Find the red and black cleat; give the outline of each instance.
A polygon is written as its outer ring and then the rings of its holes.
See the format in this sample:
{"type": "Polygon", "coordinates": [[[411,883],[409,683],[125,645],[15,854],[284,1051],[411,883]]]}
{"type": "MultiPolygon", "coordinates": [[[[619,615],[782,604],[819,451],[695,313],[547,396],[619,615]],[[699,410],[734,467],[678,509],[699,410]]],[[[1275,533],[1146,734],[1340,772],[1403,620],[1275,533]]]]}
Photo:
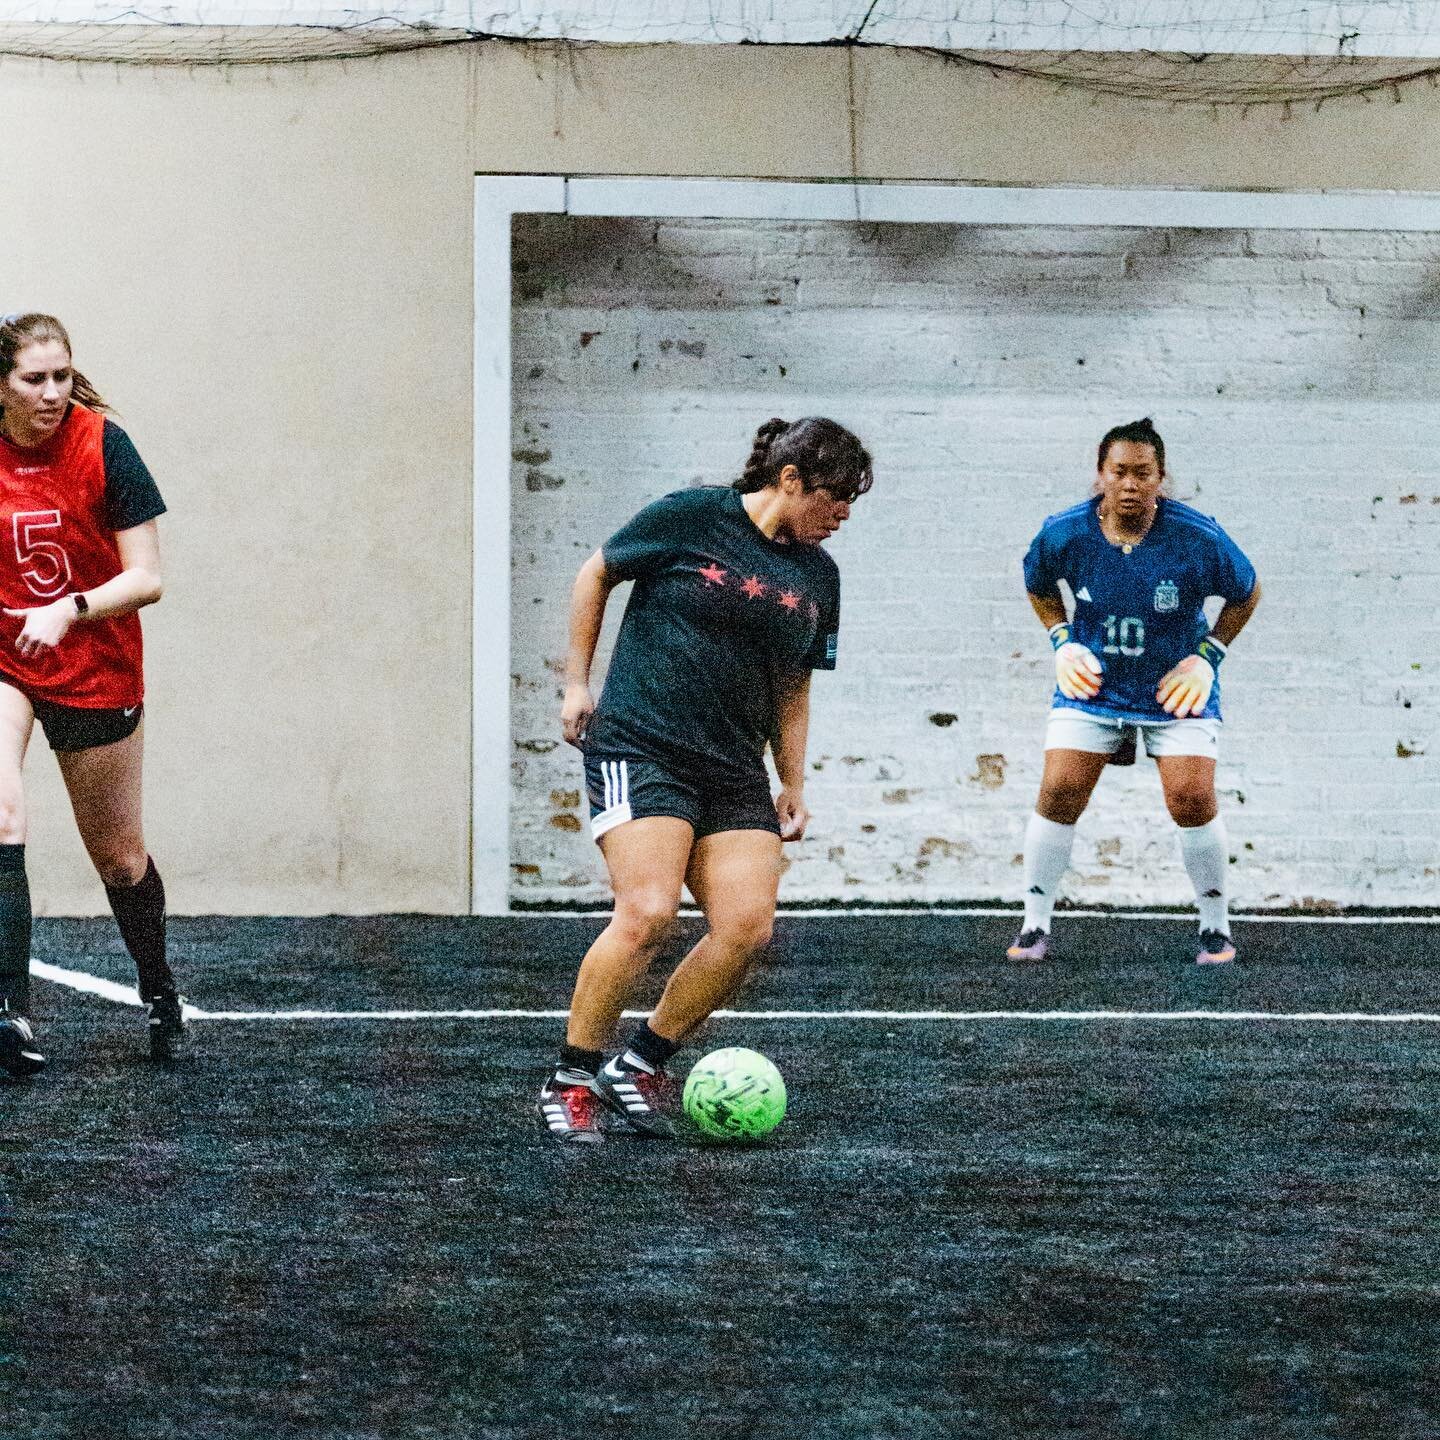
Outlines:
{"type": "Polygon", "coordinates": [[[552,1137],[563,1144],[594,1145],[602,1143],[605,1137],[599,1126],[600,1100],[589,1083],[562,1083],[553,1077],[542,1089],[537,1106],[541,1122],[552,1137]]]}

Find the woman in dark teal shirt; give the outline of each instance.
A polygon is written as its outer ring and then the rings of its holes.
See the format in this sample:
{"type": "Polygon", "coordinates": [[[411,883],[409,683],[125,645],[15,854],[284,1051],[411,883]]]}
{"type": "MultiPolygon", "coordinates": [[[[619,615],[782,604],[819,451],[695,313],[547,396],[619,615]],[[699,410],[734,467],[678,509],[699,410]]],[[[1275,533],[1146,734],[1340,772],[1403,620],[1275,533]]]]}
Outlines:
{"type": "Polygon", "coordinates": [[[801,839],[808,819],[803,792],[811,670],[835,668],[839,615],[839,575],[822,548],[873,482],[870,456],[855,436],[832,420],[809,418],[790,423],[775,418],[760,428],[742,478],[732,487],[704,487],[671,493],[643,509],[583,565],[574,585],[562,726],[566,740],[583,748],[594,838],[601,847],[615,894],[613,919],[582,960],[558,1064],[542,1089],[538,1111],[547,1130],[563,1143],[599,1143],[599,1111],[606,1107],[643,1134],[672,1134],[675,1095],[664,1066],[690,1033],[732,994],[771,935],[783,842],[801,839]],[[671,929],[685,885],[706,915],[707,933],[674,971],[651,1019],[605,1064],[626,999],[671,929]],[[609,593],[626,579],[634,585],[598,706],[590,693],[590,669],[609,593]],[[769,745],[782,789],[773,799],[763,754],[769,745]]]}

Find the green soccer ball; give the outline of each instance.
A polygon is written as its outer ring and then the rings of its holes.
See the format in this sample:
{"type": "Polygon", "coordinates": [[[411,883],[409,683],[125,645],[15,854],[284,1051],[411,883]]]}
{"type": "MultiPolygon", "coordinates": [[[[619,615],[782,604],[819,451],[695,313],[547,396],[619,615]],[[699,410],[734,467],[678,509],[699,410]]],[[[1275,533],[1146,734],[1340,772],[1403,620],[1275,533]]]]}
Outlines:
{"type": "Polygon", "coordinates": [[[755,1140],[769,1133],[779,1124],[786,1112],[787,1095],[783,1077],[772,1062],[754,1050],[733,1046],[710,1053],[698,1061],[687,1078],[682,1097],[685,1113],[702,1134],[719,1140],[755,1140]]]}

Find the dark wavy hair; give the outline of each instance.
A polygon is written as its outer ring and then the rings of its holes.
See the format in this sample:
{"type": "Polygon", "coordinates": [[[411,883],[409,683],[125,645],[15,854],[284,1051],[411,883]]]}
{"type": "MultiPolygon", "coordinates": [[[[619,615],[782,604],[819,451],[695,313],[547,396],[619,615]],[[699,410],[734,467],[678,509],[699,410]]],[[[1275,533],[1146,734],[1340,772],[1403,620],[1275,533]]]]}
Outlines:
{"type": "Polygon", "coordinates": [[[1149,416],[1114,427],[1103,436],[1098,449],[1097,469],[1103,468],[1110,449],[1116,442],[1126,442],[1148,444],[1154,451],[1159,470],[1165,473],[1165,445],[1149,416]]]}
{"type": "MultiPolygon", "coordinates": [[[[0,379],[8,377],[15,368],[19,351],[31,344],[57,340],[73,358],[73,350],[68,332],[56,317],[37,312],[0,315],[0,379]]],[[[73,387],[72,399],[89,409],[101,413],[111,413],[111,409],[88,379],[72,366],[73,387]]]]}
{"type": "Polygon", "coordinates": [[[785,465],[795,465],[805,491],[824,488],[840,499],[851,501],[868,492],[874,482],[871,456],[854,434],[833,420],[821,417],[807,417],[791,422],[774,417],[759,427],[741,478],[733,483],[736,490],[747,494],[774,484],[785,465]]]}

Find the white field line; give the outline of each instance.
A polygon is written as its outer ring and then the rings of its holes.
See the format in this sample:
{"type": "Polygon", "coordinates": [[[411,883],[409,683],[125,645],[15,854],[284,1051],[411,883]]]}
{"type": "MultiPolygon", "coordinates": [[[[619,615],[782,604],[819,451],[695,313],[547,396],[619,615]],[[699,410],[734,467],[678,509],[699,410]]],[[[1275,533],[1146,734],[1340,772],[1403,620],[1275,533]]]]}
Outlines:
{"type": "MultiPolygon", "coordinates": [[[[1012,918],[1023,916],[1023,908],[987,907],[863,908],[835,910],[789,909],[781,907],[776,913],[781,918],[831,920],[873,917],[909,917],[918,919],[934,916],[978,918],[1012,918]]],[[[1247,924],[1338,925],[1428,925],[1440,928],[1440,910],[1433,914],[1392,916],[1350,915],[1285,915],[1260,912],[1231,914],[1230,920],[1247,924]]],[[[1144,911],[1063,910],[1056,913],[1056,922],[1062,925],[1070,918],[1094,918],[1130,921],[1197,921],[1196,912],[1144,911]]],[[[532,920],[551,918],[578,919],[604,919],[610,912],[579,910],[516,910],[505,917],[532,920]]],[[[686,907],[679,912],[681,918],[700,918],[700,911],[686,907]]]]}
{"type": "Polygon", "coordinates": [[[122,985],[109,980],[38,961],[32,961],[30,969],[33,976],[120,1004],[140,1008],[144,1006],[134,985],[122,985]]]}
{"type": "MultiPolygon", "coordinates": [[[[714,1018],[759,1021],[779,1020],[974,1023],[992,1021],[1052,1022],[1136,1022],[1191,1021],[1273,1023],[1373,1023],[1440,1024],[1440,1013],[1210,1011],[1066,1010],[910,1011],[871,1009],[829,1010],[786,1009],[755,1011],[722,1009],[714,1012],[714,1018]]],[[[186,1005],[188,1019],[233,1022],[281,1021],[302,1022],[326,1021],[395,1022],[441,1020],[479,1021],[515,1019],[564,1020],[568,1010],[508,1008],[437,1010],[362,1010],[212,1011],[186,1005]]],[[[31,971],[40,978],[128,1006],[138,1007],[141,1003],[134,989],[108,980],[36,961],[31,971]]],[[[628,1010],[626,1017],[639,1018],[651,1012],[628,1010]]]]}
{"type": "MultiPolygon", "coordinates": [[[[712,1018],[763,1021],[779,1020],[974,1023],[992,1021],[1059,1022],[1146,1022],[1169,1021],[1335,1023],[1440,1024],[1440,1014],[1428,1013],[1102,1010],[1088,1011],[899,1011],[858,1009],[823,1011],[814,1010],[714,1011],[712,1018]]],[[[568,1018],[568,1010],[480,1009],[446,1011],[432,1010],[362,1011],[207,1011],[186,1006],[189,1018],[205,1021],[381,1021],[530,1019],[559,1021],[568,1018]]],[[[651,1012],[625,1011],[627,1017],[640,1018],[651,1012]]]]}

